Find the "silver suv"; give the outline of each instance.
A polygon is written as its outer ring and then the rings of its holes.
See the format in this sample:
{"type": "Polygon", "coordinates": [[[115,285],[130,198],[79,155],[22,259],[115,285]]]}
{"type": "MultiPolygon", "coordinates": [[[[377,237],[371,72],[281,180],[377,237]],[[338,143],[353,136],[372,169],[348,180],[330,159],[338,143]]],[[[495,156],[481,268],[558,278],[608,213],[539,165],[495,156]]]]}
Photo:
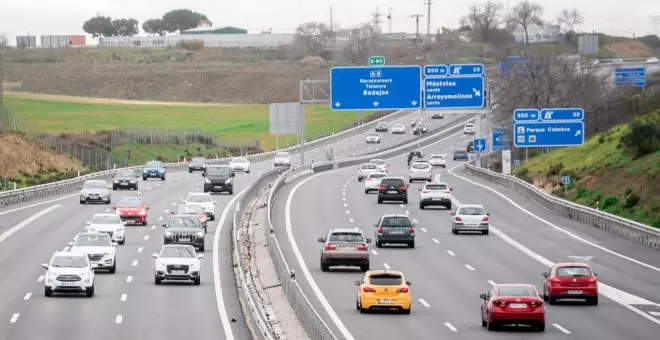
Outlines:
{"type": "Polygon", "coordinates": [[[330,266],[359,266],[362,272],[367,272],[370,268],[368,243],[371,243],[371,239],[365,238],[361,230],[356,227],[351,229],[333,229],[329,230],[327,235],[318,239],[318,242],[324,244],[321,250],[320,261],[321,268],[324,272],[329,271],[330,266]]]}

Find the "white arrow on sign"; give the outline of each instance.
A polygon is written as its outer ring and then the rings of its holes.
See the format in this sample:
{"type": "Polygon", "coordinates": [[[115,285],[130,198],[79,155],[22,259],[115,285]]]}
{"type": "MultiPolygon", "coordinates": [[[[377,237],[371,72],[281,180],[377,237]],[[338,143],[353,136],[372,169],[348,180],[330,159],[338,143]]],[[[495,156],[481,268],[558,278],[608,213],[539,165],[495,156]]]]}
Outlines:
{"type": "Polygon", "coordinates": [[[341,103],[340,102],[336,102],[335,105],[336,107],[340,107],[341,105],[341,103]]]}
{"type": "Polygon", "coordinates": [[[581,135],[581,130],[577,130],[579,131],[576,131],[575,136],[576,137],[581,135]]]}
{"type": "Polygon", "coordinates": [[[417,102],[418,101],[413,100],[412,102],[411,100],[411,105],[416,106],[417,102]]]}
{"type": "Polygon", "coordinates": [[[566,257],[575,260],[589,261],[590,260],[594,257],[592,256],[568,256],[566,257]]]}
{"type": "Polygon", "coordinates": [[[481,96],[481,92],[478,90],[474,88],[472,89],[475,96],[481,96]]]}
{"type": "Polygon", "coordinates": [[[453,74],[460,74],[461,68],[463,67],[459,66],[457,67],[455,67],[454,70],[453,74]]]}
{"type": "Polygon", "coordinates": [[[376,108],[379,104],[379,102],[375,101],[374,100],[373,104],[376,108]]]}

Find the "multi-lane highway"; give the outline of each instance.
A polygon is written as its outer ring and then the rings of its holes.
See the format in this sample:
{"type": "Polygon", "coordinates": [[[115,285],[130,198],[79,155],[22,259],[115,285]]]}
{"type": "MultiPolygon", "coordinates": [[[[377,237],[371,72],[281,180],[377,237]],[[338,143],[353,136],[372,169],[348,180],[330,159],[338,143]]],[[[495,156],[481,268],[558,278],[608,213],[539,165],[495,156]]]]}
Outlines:
{"type": "MultiPolygon", "coordinates": [[[[322,173],[296,181],[281,190],[275,203],[273,220],[277,233],[292,235],[294,243],[281,237],[285,255],[299,272],[304,264],[311,276],[311,281],[303,275],[298,275],[305,291],[336,333],[347,339],[395,339],[406,338],[429,339],[525,339],[531,337],[547,339],[657,339],[660,328],[660,292],[656,289],[660,278],[660,255],[654,250],[553,214],[516,193],[473,178],[464,173],[460,162],[454,162],[449,158],[447,170],[440,169],[433,171],[453,187],[454,203],[482,203],[491,213],[491,235],[451,235],[449,211],[441,208],[420,210],[418,196],[422,184],[410,184],[409,204],[377,204],[375,194],[365,194],[363,183],[357,183],[355,169],[350,168],[322,173]],[[376,248],[371,244],[371,268],[401,270],[412,283],[413,304],[411,315],[364,315],[355,310],[356,288],[352,283],[363,275],[357,270],[334,270],[322,272],[319,265],[320,244],[315,241],[333,227],[360,227],[368,237],[374,238],[374,225],[383,213],[407,213],[418,220],[415,248],[395,247],[376,248]],[[489,332],[481,326],[479,314],[479,293],[486,293],[493,283],[532,283],[541,289],[542,273],[554,263],[570,261],[569,256],[585,256],[599,275],[601,299],[599,306],[567,305],[547,305],[547,328],[544,334],[531,334],[527,332],[489,332]],[[298,248],[302,258],[295,257],[294,247],[298,248]]],[[[471,137],[456,133],[423,150],[427,153],[444,153],[450,155],[455,148],[463,149],[471,137]]],[[[390,159],[390,174],[407,176],[406,157],[390,159]]]]}
{"type": "MultiPolygon", "coordinates": [[[[251,174],[241,174],[236,177],[236,195],[217,195],[216,221],[210,223],[206,243],[206,256],[202,261],[202,286],[166,284],[156,287],[153,282],[153,261],[151,254],[158,251],[162,244],[163,232],[161,226],[188,192],[201,191],[203,183],[201,175],[178,171],[170,171],[166,181],[140,182],[139,192],[113,191],[113,202],[125,196],[142,195],[150,207],[148,226],[127,226],[127,240],[125,245],[119,246],[117,258],[118,268],[115,274],[98,274],[96,280],[96,294],[92,299],[71,297],[44,297],[43,274],[40,264],[48,261],[53,252],[64,249],[76,233],[84,231],[85,223],[93,214],[112,211],[108,205],[79,205],[76,193],[0,208],[0,289],[3,293],[3,302],[0,308],[0,339],[104,339],[130,338],[153,339],[178,339],[182,338],[207,339],[230,338],[245,339],[250,338],[242,317],[231,267],[230,218],[224,218],[241,190],[245,188],[262,173],[272,169],[272,160],[253,164],[251,174]]],[[[332,146],[336,159],[353,154],[368,152],[414,138],[410,132],[402,137],[383,132],[381,145],[366,145],[364,135],[347,138],[332,146]]],[[[326,161],[326,150],[312,149],[307,152],[306,161],[326,161]]],[[[458,115],[448,115],[445,119],[429,121],[432,128],[459,119],[458,115]]],[[[411,112],[396,121],[407,123],[421,113],[411,112]]],[[[300,156],[294,153],[294,165],[300,156]]]]}

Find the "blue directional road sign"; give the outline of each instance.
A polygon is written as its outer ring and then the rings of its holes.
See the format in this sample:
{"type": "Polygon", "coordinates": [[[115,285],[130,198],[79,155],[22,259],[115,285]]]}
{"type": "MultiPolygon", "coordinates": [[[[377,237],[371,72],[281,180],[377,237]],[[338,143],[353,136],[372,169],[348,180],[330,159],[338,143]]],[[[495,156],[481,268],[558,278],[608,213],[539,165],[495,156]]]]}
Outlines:
{"type": "Polygon", "coordinates": [[[580,108],[558,108],[554,109],[550,108],[551,109],[541,109],[540,114],[541,121],[584,121],[584,109],[580,108]]]}
{"type": "Polygon", "coordinates": [[[493,130],[492,135],[492,143],[491,143],[493,151],[501,151],[505,149],[503,138],[504,134],[503,131],[499,130],[493,130]]]}
{"type": "Polygon", "coordinates": [[[523,148],[536,147],[548,147],[571,146],[583,145],[584,141],[584,122],[580,121],[566,121],[562,122],[528,122],[514,123],[514,146],[523,148]]]}
{"type": "Polygon", "coordinates": [[[424,76],[447,76],[449,71],[449,67],[446,65],[426,65],[423,70],[424,72],[424,76]]]}
{"type": "Polygon", "coordinates": [[[424,104],[425,108],[430,109],[457,108],[481,108],[485,105],[484,94],[484,79],[481,75],[477,77],[425,78],[424,85],[424,104]]]}
{"type": "Polygon", "coordinates": [[[646,69],[643,67],[639,67],[635,68],[615,68],[615,77],[614,82],[617,87],[646,87],[646,69]]]}
{"type": "Polygon", "coordinates": [[[414,109],[421,108],[421,66],[409,66],[358,67],[333,67],[330,72],[330,101],[332,111],[383,110],[414,109]]]}
{"type": "Polygon", "coordinates": [[[520,167],[520,160],[517,159],[513,161],[514,168],[515,167],[520,167]]]}
{"type": "Polygon", "coordinates": [[[484,72],[484,64],[455,64],[449,66],[449,76],[483,76],[484,72]]]}
{"type": "Polygon", "coordinates": [[[531,122],[538,121],[540,113],[538,109],[518,109],[514,111],[513,118],[514,122],[531,122]]]}
{"type": "Polygon", "coordinates": [[[486,140],[485,138],[475,138],[473,141],[473,148],[475,152],[483,152],[487,151],[487,147],[486,140]]]}
{"type": "Polygon", "coordinates": [[[566,185],[570,183],[570,177],[568,176],[562,176],[561,180],[562,182],[562,184],[566,185]]]}

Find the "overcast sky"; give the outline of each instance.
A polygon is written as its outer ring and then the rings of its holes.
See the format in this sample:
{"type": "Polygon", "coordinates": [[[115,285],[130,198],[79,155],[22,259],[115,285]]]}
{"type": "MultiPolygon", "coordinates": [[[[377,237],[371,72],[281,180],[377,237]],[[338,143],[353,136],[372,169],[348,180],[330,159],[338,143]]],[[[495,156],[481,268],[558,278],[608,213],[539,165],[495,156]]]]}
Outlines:
{"type": "MultiPolygon", "coordinates": [[[[215,26],[233,26],[250,29],[265,29],[272,28],[274,32],[292,32],[297,23],[308,21],[330,21],[330,9],[332,5],[334,23],[345,27],[368,21],[376,8],[384,14],[392,7],[392,31],[415,32],[415,22],[409,15],[418,13],[426,15],[425,0],[257,0],[245,1],[189,0],[0,0],[0,34],[8,34],[11,44],[15,44],[14,35],[56,35],[83,34],[82,25],[85,20],[97,14],[114,17],[133,17],[142,22],[150,18],[159,17],[165,12],[179,8],[187,8],[207,14],[215,26]]],[[[554,18],[560,9],[576,6],[586,18],[580,30],[587,31],[593,30],[625,36],[651,34],[654,29],[650,14],[660,15],[660,0],[538,0],[545,8],[545,17],[554,18]]],[[[433,0],[432,15],[432,31],[444,26],[454,28],[473,0],[433,0]]],[[[508,7],[513,6],[518,0],[501,0],[508,7]]],[[[388,22],[383,18],[383,30],[388,31],[388,22]]],[[[426,18],[420,24],[425,30],[426,18]]]]}

